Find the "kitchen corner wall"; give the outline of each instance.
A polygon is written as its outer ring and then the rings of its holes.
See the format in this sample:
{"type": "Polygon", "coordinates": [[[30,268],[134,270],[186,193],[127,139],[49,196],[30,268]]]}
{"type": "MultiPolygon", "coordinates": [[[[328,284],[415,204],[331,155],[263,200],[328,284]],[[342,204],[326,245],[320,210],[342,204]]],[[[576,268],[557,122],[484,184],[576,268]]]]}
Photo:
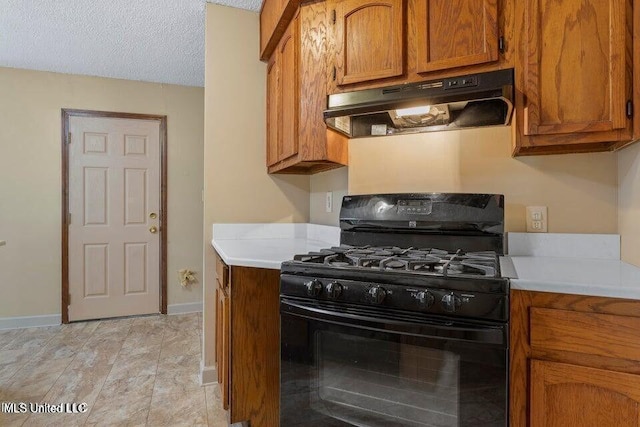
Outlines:
{"type": "Polygon", "coordinates": [[[341,168],[320,173],[311,176],[310,181],[310,223],[338,226],[339,222],[339,215],[342,199],[347,194],[348,180],[348,167],[341,168]],[[332,212],[326,212],[326,192],[332,192],[332,212]]]}
{"type": "Polygon", "coordinates": [[[617,153],[618,163],[619,198],[618,207],[618,216],[619,232],[621,236],[621,254],[624,261],[640,266],[640,142],[621,150],[617,153]]]}
{"type": "Polygon", "coordinates": [[[259,60],[259,14],[254,12],[207,3],[206,25],[205,94],[204,202],[204,320],[204,350],[203,361],[205,369],[214,366],[215,312],[215,263],[211,241],[211,227],[212,223],[271,222],[307,222],[309,218],[309,177],[268,175],[266,165],[266,64],[259,60]]]}
{"type": "Polygon", "coordinates": [[[202,88],[4,68],[0,68],[0,239],[8,242],[0,250],[0,317],[30,316],[60,314],[61,303],[61,108],[168,115],[168,304],[200,302],[202,297],[201,283],[186,289],[179,285],[177,270],[184,267],[195,270],[200,281],[202,221],[201,205],[203,133],[203,92],[202,88]]]}

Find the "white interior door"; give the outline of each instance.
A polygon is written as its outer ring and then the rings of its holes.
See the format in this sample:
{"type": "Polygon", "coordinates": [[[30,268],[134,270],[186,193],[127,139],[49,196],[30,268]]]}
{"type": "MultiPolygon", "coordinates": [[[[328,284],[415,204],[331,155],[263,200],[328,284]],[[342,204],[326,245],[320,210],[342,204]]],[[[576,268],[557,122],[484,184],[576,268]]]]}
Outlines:
{"type": "Polygon", "coordinates": [[[70,303],[68,312],[70,321],[154,313],[159,313],[160,307],[160,122],[149,120],[70,116],[69,121],[71,140],[69,147],[69,212],[71,216],[68,232],[68,262],[70,303]]]}

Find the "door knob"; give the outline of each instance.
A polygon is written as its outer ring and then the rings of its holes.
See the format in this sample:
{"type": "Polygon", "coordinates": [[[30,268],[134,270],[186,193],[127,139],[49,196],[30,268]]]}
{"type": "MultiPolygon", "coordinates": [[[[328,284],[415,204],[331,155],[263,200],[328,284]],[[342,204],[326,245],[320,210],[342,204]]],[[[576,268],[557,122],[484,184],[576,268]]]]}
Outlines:
{"type": "Polygon", "coordinates": [[[154,234],[157,233],[158,230],[157,227],[153,226],[152,225],[149,229],[150,233],[154,234]]]}

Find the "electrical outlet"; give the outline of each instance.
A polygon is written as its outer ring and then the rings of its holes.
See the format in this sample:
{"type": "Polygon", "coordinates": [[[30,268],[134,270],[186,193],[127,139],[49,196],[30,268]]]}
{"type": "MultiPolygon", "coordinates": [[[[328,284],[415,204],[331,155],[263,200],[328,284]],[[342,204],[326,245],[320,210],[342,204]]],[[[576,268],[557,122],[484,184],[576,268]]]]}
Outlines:
{"type": "Polygon", "coordinates": [[[547,206],[527,206],[526,209],[526,232],[536,232],[540,233],[547,232],[548,226],[548,221],[547,206]]]}
{"type": "Polygon", "coordinates": [[[331,213],[332,211],[333,203],[333,199],[332,192],[328,191],[330,192],[326,192],[326,200],[325,209],[327,213],[331,213]]]}

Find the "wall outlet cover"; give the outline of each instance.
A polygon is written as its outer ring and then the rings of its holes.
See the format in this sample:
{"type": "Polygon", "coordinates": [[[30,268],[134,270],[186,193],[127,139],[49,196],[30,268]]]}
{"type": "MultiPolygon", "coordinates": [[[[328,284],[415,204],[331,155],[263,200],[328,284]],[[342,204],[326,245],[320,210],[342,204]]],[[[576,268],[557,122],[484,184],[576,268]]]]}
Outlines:
{"type": "Polygon", "coordinates": [[[546,206],[526,206],[526,231],[532,233],[546,233],[548,230],[548,211],[546,206]]]}

